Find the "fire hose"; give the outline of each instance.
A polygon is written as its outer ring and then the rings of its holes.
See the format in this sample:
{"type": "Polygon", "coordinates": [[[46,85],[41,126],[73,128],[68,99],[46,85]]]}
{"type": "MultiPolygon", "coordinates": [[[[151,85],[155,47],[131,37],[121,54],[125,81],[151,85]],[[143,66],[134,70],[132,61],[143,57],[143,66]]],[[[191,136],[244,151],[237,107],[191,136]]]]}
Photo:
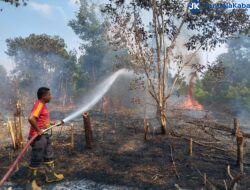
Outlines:
{"type": "MultiPolygon", "coordinates": [[[[6,180],[7,180],[14,170],[19,162],[26,152],[30,144],[35,140],[38,135],[37,133],[36,135],[31,138],[27,143],[18,156],[11,166],[9,168],[7,172],[1,180],[0,183],[0,188],[3,185],[6,180]]],[[[53,125],[43,131],[43,133],[44,133],[57,126],[59,126],[63,124],[65,122],[61,121],[60,123],[53,125]]]]}
{"type": "MultiPolygon", "coordinates": [[[[96,104],[104,95],[110,88],[111,86],[115,81],[121,74],[129,73],[128,70],[124,69],[121,69],[113,74],[101,83],[95,88],[93,90],[89,95],[88,97],[91,97],[91,100],[88,100],[86,104],[81,108],[69,116],[59,123],[55,125],[51,126],[42,132],[46,132],[56,126],[59,126],[68,121],[76,117],[82,113],[88,110],[96,104]],[[96,93],[97,95],[93,97],[92,93],[96,93]],[[100,90],[100,87],[104,87],[102,88],[100,90]]],[[[17,158],[11,166],[0,182],[0,188],[3,184],[8,178],[12,173],[16,167],[18,163],[24,155],[26,152],[29,146],[35,139],[38,135],[36,135],[30,139],[20,153],[17,158]]]]}

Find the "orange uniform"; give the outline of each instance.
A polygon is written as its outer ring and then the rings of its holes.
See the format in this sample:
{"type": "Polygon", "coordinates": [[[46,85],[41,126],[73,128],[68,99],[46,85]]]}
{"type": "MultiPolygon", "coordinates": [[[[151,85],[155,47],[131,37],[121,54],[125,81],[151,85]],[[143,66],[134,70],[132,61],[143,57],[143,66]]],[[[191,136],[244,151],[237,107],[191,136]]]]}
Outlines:
{"type": "MultiPolygon", "coordinates": [[[[33,107],[30,115],[36,117],[37,119],[37,126],[41,129],[46,129],[49,125],[50,127],[50,114],[45,104],[43,103],[39,100],[37,100],[34,105],[33,107]]],[[[31,138],[38,133],[31,125],[29,133],[29,138],[31,138]]]]}

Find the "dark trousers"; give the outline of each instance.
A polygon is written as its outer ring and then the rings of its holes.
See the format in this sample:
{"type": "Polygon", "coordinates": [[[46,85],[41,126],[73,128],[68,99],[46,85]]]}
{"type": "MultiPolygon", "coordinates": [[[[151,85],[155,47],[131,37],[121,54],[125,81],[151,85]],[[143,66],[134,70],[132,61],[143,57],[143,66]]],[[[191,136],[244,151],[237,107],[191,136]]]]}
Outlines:
{"type": "Polygon", "coordinates": [[[53,160],[54,156],[52,145],[52,143],[49,135],[40,135],[42,136],[38,136],[31,144],[32,150],[30,163],[30,167],[38,167],[44,162],[48,162],[53,160]]]}

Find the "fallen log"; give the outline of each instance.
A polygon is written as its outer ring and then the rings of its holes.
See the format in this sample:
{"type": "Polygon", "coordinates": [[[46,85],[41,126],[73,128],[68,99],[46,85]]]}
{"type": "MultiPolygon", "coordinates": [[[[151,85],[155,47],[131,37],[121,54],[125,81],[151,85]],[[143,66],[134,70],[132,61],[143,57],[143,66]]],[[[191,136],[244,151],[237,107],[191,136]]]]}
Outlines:
{"type": "MultiPolygon", "coordinates": [[[[209,120],[189,120],[187,123],[195,125],[203,128],[208,127],[208,128],[222,131],[227,132],[232,134],[230,135],[234,135],[235,133],[235,129],[230,127],[227,125],[213,121],[209,120]]],[[[243,136],[243,137],[248,138],[250,138],[250,133],[242,132],[243,136]]]]}

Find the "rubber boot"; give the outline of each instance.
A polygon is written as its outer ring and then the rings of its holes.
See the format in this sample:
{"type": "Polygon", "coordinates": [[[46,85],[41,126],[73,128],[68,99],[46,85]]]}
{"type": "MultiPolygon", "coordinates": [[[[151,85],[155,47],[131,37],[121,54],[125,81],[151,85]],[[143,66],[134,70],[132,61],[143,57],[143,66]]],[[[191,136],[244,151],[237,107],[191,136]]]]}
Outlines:
{"type": "Polygon", "coordinates": [[[30,182],[29,180],[30,185],[29,185],[31,190],[42,190],[41,186],[39,185],[37,181],[38,181],[38,168],[30,167],[29,166],[30,172],[30,182]]]}
{"type": "Polygon", "coordinates": [[[49,183],[50,183],[63,180],[64,179],[64,175],[62,174],[58,174],[55,172],[54,161],[49,161],[51,162],[45,162],[45,168],[46,182],[49,183]]]}

